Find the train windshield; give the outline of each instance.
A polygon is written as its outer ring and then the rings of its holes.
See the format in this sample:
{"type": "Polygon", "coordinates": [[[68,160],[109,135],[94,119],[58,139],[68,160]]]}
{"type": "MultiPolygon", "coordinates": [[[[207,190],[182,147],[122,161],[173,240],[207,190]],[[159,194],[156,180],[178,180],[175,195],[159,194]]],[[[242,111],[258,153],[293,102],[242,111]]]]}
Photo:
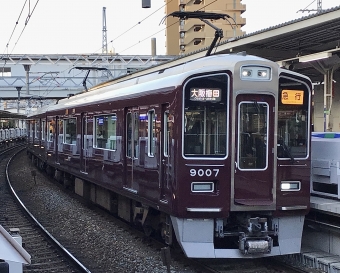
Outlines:
{"type": "Polygon", "coordinates": [[[227,90],[228,76],[225,74],[216,74],[192,79],[186,84],[184,94],[184,110],[183,149],[184,156],[189,157],[225,157],[227,154],[227,138],[227,90]]]}
{"type": "Polygon", "coordinates": [[[310,93],[307,87],[301,83],[282,78],[280,80],[279,100],[278,111],[278,137],[277,141],[278,145],[278,158],[289,158],[293,160],[297,158],[306,158],[308,155],[309,131],[309,107],[310,93]]]}

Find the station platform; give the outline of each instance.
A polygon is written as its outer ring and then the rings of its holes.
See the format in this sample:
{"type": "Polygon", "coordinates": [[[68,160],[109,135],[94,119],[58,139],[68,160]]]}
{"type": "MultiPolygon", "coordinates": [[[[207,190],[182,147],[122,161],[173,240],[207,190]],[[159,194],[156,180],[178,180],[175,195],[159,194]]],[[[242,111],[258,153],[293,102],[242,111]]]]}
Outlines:
{"type": "Polygon", "coordinates": [[[329,213],[338,214],[340,215],[340,201],[331,199],[314,196],[311,196],[310,201],[310,205],[311,209],[315,209],[320,211],[329,213]]]}

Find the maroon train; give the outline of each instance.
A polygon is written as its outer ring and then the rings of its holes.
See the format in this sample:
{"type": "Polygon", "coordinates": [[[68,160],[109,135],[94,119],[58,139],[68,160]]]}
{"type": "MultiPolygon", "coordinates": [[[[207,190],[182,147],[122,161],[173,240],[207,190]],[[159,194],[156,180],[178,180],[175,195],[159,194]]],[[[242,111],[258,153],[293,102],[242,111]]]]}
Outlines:
{"type": "Polygon", "coordinates": [[[36,164],[63,183],[73,187],[76,193],[104,207],[128,221],[141,225],[146,233],[159,232],[169,245],[174,241],[173,234],[188,257],[211,258],[227,258],[260,257],[295,253],[300,251],[304,217],[309,209],[309,202],[311,94],[312,86],[308,77],[278,67],[276,63],[260,58],[243,54],[209,56],[175,66],[153,72],[137,74],[133,77],[111,81],[85,92],[40,109],[29,117],[28,132],[28,152],[36,164]]]}

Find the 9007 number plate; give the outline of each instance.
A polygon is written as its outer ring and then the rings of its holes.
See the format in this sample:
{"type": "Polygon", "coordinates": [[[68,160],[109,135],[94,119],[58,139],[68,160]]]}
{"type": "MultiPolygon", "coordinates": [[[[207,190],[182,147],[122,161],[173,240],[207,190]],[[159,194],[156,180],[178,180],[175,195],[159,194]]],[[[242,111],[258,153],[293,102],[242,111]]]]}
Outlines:
{"type": "Polygon", "coordinates": [[[212,177],[217,177],[218,173],[219,173],[219,169],[190,169],[190,176],[194,177],[197,176],[201,177],[205,176],[209,177],[214,176],[212,177]]]}

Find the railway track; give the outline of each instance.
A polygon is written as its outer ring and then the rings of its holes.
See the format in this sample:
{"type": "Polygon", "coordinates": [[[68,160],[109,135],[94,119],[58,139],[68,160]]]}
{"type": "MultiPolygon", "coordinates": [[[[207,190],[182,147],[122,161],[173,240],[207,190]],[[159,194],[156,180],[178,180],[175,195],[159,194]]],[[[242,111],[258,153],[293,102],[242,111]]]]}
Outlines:
{"type": "MultiPolygon", "coordinates": [[[[70,215],[66,212],[76,205],[63,197],[51,186],[56,184],[49,182],[44,174],[36,170],[37,182],[27,171],[25,175],[27,181],[23,184],[16,182],[17,195],[24,195],[26,200],[35,199],[35,195],[40,191],[47,196],[47,202],[39,204],[43,211],[48,211],[52,214],[60,214],[64,213],[63,218],[64,222],[71,222],[66,226],[60,228],[54,217],[44,215],[41,210],[35,211],[35,215],[41,219],[41,223],[62,243],[69,252],[74,254],[79,260],[84,261],[84,269],[73,269],[67,266],[72,265],[63,258],[60,264],[53,255],[57,253],[53,243],[47,242],[43,234],[35,235],[35,226],[27,228],[23,225],[19,225],[27,250],[32,256],[32,265],[24,266],[24,272],[79,272],[83,271],[96,273],[107,272],[162,272],[211,273],[233,273],[240,272],[253,273],[257,272],[270,273],[313,272],[297,268],[289,267],[272,259],[248,260],[234,260],[230,259],[221,261],[211,260],[192,260],[184,258],[180,253],[171,250],[172,256],[167,269],[162,263],[159,250],[164,246],[142,235],[135,231],[131,232],[128,226],[120,223],[109,230],[110,234],[107,234],[103,227],[105,225],[110,225],[112,215],[99,212],[94,208],[86,207],[74,221],[69,220],[70,215]],[[87,240],[86,244],[77,240],[81,229],[85,233],[87,240]],[[111,245],[111,252],[100,245],[103,237],[106,241],[106,245],[111,245]],[[98,231],[94,238],[89,231],[93,226],[98,231]],[[60,213],[58,203],[62,203],[64,207],[60,213]],[[78,234],[70,239],[66,233],[78,234]],[[133,239],[132,244],[139,246],[131,248],[130,244],[133,239]],[[119,240],[121,248],[115,248],[119,240]],[[40,269],[43,265],[48,269],[40,269]],[[108,262],[114,265],[107,266],[108,262]],[[44,189],[45,185],[49,188],[44,189]],[[90,257],[94,260],[89,261],[90,257]]],[[[15,215],[13,212],[6,215],[15,215]]],[[[68,199],[72,199],[68,194],[68,199]]]]}
{"type": "Polygon", "coordinates": [[[234,260],[236,259],[213,260],[208,260],[198,261],[201,271],[197,272],[214,273],[277,273],[322,273],[323,271],[305,267],[301,264],[289,262],[288,263],[284,262],[281,258],[277,258],[269,257],[271,258],[252,259],[234,260]]]}
{"type": "Polygon", "coordinates": [[[14,227],[20,229],[20,234],[24,239],[24,247],[31,256],[31,265],[25,265],[23,272],[47,272],[45,273],[54,272],[74,272],[90,272],[78,261],[67,252],[47,231],[34,217],[27,209],[22,202],[18,199],[16,193],[15,195],[11,194],[12,188],[5,182],[8,178],[8,165],[13,155],[24,148],[21,144],[2,151],[0,155],[0,198],[1,202],[0,211],[0,224],[7,230],[14,227]]]}

